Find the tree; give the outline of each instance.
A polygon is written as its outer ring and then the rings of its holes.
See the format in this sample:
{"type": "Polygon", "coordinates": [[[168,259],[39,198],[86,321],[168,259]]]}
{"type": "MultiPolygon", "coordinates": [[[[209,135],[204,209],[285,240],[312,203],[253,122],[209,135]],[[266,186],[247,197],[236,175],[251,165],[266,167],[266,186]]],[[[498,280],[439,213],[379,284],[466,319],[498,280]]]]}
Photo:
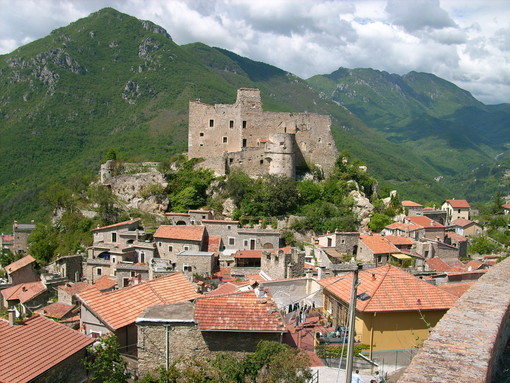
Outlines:
{"type": "Polygon", "coordinates": [[[374,232],[379,232],[384,229],[387,225],[391,224],[393,221],[390,217],[385,214],[381,213],[375,213],[371,218],[370,222],[368,225],[369,229],[374,232]]]}
{"type": "Polygon", "coordinates": [[[49,223],[44,224],[42,223],[38,223],[34,231],[30,235],[28,239],[30,254],[36,259],[39,264],[44,265],[48,264],[52,259],[59,244],[58,234],[54,227],[49,223]]]}
{"type": "Polygon", "coordinates": [[[474,237],[467,251],[471,254],[476,253],[482,255],[487,254],[491,254],[499,250],[499,246],[495,242],[491,241],[488,237],[484,235],[479,235],[481,236],[474,237]]]}
{"type": "Polygon", "coordinates": [[[104,336],[96,343],[88,348],[89,355],[85,360],[85,367],[90,370],[92,370],[91,382],[110,383],[122,383],[126,382],[130,375],[127,371],[127,364],[122,358],[119,351],[118,352],[119,346],[115,334],[109,334],[104,336]]]}

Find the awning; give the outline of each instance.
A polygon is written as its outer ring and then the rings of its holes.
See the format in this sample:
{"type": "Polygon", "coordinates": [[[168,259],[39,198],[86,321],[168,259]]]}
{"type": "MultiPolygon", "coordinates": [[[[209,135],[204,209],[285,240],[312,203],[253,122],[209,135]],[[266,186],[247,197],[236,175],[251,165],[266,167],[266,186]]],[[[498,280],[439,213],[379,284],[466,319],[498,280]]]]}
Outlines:
{"type": "Polygon", "coordinates": [[[396,254],[391,254],[392,257],[402,260],[408,259],[412,259],[412,257],[402,253],[394,253],[396,254]]]}

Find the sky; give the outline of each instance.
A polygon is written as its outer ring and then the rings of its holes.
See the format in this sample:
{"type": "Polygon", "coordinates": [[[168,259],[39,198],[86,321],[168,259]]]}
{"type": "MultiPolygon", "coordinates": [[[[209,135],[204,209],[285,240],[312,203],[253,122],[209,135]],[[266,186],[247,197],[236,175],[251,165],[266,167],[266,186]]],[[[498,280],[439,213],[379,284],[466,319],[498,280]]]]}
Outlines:
{"type": "Polygon", "coordinates": [[[268,63],[306,79],[317,74],[328,74],[339,68],[372,68],[402,75],[412,71],[433,73],[472,93],[474,97],[487,104],[510,103],[510,0],[504,0],[300,0],[8,0],[0,0],[0,54],[10,53],[18,47],[45,36],[54,30],[105,7],[111,7],[143,20],[149,20],[165,28],[177,45],[199,42],[229,50],[253,60],[268,63]]]}

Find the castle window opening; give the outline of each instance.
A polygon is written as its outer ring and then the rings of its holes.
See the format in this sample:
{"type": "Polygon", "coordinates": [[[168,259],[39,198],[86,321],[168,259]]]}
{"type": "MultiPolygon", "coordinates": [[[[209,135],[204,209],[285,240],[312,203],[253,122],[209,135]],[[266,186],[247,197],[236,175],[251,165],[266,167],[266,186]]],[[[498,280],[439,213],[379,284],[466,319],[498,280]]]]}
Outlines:
{"type": "Polygon", "coordinates": [[[227,143],[228,141],[228,139],[225,135],[222,139],[223,144],[224,143],[227,143]]]}
{"type": "Polygon", "coordinates": [[[247,139],[243,139],[242,142],[242,146],[245,147],[247,146],[247,139]]]}
{"type": "Polygon", "coordinates": [[[243,129],[247,128],[247,121],[243,121],[242,123],[242,127],[243,129]]]}
{"type": "Polygon", "coordinates": [[[280,146],[284,146],[284,142],[280,142],[280,146]]]}
{"type": "Polygon", "coordinates": [[[320,143],[322,142],[322,138],[320,136],[318,139],[319,144],[320,143]]]}
{"type": "Polygon", "coordinates": [[[203,134],[205,133],[201,132],[199,133],[200,137],[203,137],[205,135],[203,134]]]}
{"type": "Polygon", "coordinates": [[[234,121],[232,120],[229,121],[229,126],[231,129],[234,128],[234,121]]]}
{"type": "Polygon", "coordinates": [[[211,119],[209,121],[209,127],[214,127],[214,121],[215,120],[211,119]]]}
{"type": "Polygon", "coordinates": [[[198,146],[203,147],[205,145],[202,143],[198,146]]]}
{"type": "Polygon", "coordinates": [[[261,166],[262,164],[263,166],[264,161],[262,158],[260,161],[261,166]]]}
{"type": "Polygon", "coordinates": [[[229,161],[230,164],[234,163],[233,162],[233,158],[230,158],[229,161]]]}

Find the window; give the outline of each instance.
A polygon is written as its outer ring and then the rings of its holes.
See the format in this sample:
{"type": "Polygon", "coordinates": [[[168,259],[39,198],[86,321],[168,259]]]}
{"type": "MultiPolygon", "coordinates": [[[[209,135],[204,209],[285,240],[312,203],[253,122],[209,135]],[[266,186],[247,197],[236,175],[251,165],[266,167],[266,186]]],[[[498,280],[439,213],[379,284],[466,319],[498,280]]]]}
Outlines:
{"type": "Polygon", "coordinates": [[[247,146],[247,139],[243,139],[242,142],[242,146],[245,147],[247,146]]]}
{"type": "Polygon", "coordinates": [[[234,121],[232,120],[229,121],[229,126],[230,128],[234,128],[234,121]]]}
{"type": "Polygon", "coordinates": [[[230,164],[234,163],[233,162],[233,158],[230,158],[229,161],[230,164]]]}
{"type": "Polygon", "coordinates": [[[113,233],[111,234],[112,242],[116,242],[117,240],[117,233],[113,233]]]}
{"type": "Polygon", "coordinates": [[[345,244],[345,239],[341,239],[340,243],[341,241],[341,244],[345,244]]]}
{"type": "Polygon", "coordinates": [[[112,262],[112,263],[116,263],[116,258],[114,257],[111,258],[112,262]]]}
{"type": "Polygon", "coordinates": [[[135,277],[136,276],[136,272],[135,271],[131,271],[130,274],[131,277],[135,277]]]}
{"type": "Polygon", "coordinates": [[[248,240],[244,240],[243,242],[243,246],[246,248],[247,246],[248,248],[249,242],[248,240]]]}
{"type": "Polygon", "coordinates": [[[168,246],[168,251],[171,252],[173,252],[173,246],[171,245],[168,246]]]}
{"type": "Polygon", "coordinates": [[[205,145],[202,143],[200,143],[199,146],[202,147],[205,145]]]}
{"type": "Polygon", "coordinates": [[[224,143],[227,143],[228,141],[228,139],[225,135],[222,139],[223,144],[224,143]]]}
{"type": "Polygon", "coordinates": [[[209,123],[209,127],[214,127],[214,120],[212,119],[210,119],[209,123]]]}
{"type": "Polygon", "coordinates": [[[96,339],[100,337],[102,335],[101,332],[94,331],[90,331],[89,335],[93,338],[96,339]]]}
{"type": "Polygon", "coordinates": [[[101,268],[97,268],[96,271],[96,275],[100,276],[101,274],[102,276],[102,269],[101,268]]]}
{"type": "Polygon", "coordinates": [[[242,123],[242,127],[243,129],[247,128],[247,121],[243,121],[242,123]]]}
{"type": "Polygon", "coordinates": [[[188,251],[189,250],[189,246],[184,246],[183,249],[184,247],[184,251],[188,251]]]}
{"type": "Polygon", "coordinates": [[[261,166],[262,165],[264,164],[264,160],[262,158],[260,161],[261,166]]]}
{"type": "Polygon", "coordinates": [[[322,142],[322,138],[320,136],[318,139],[319,144],[320,143],[322,142]]]}
{"type": "Polygon", "coordinates": [[[161,247],[162,246],[162,242],[158,242],[158,246],[161,247]]]}
{"type": "Polygon", "coordinates": [[[183,267],[183,271],[186,272],[191,272],[192,270],[192,266],[187,264],[184,264],[183,267]]]}
{"type": "Polygon", "coordinates": [[[461,213],[461,209],[458,209],[458,213],[461,213]]]}
{"type": "Polygon", "coordinates": [[[204,135],[203,131],[202,133],[201,131],[199,134],[200,137],[203,137],[204,135]]]}
{"type": "Polygon", "coordinates": [[[229,237],[228,240],[228,244],[232,246],[235,245],[235,238],[233,237],[229,237]]]}
{"type": "Polygon", "coordinates": [[[232,226],[231,225],[227,225],[227,230],[231,230],[232,226]]]}
{"type": "Polygon", "coordinates": [[[141,263],[145,263],[145,253],[143,252],[142,251],[139,255],[139,262],[141,263]]]}

